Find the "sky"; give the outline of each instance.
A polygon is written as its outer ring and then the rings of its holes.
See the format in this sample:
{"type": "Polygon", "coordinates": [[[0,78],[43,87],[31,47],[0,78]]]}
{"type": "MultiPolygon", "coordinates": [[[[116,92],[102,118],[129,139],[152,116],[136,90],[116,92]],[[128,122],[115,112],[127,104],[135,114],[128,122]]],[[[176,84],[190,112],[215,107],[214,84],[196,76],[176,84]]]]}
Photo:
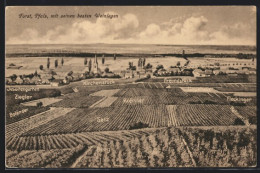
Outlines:
{"type": "Polygon", "coordinates": [[[99,43],[122,44],[160,44],[183,45],[256,45],[256,6],[141,6],[68,6],[64,7],[52,6],[34,6],[19,6],[14,7],[10,6],[6,8],[5,34],[6,44],[86,44],[99,43]],[[106,14],[119,16],[114,18],[95,17],[95,14],[106,14]],[[34,14],[37,14],[47,14],[48,19],[44,18],[37,19],[34,14]],[[77,14],[86,15],[91,15],[91,18],[77,18],[77,14]],[[75,15],[75,18],[61,18],[61,15],[75,15]],[[18,16],[23,16],[31,14],[33,18],[23,18],[18,16]],[[52,18],[50,17],[58,13],[59,18],[52,18]]]}

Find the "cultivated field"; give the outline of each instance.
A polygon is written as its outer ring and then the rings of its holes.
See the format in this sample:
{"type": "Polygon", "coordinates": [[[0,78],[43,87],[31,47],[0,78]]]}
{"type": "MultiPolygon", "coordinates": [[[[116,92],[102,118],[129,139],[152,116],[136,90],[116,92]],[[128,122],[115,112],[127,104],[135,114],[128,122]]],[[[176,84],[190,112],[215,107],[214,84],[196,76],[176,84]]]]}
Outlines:
{"type": "Polygon", "coordinates": [[[110,132],[80,133],[68,135],[55,135],[30,137],[30,136],[7,142],[17,144],[10,147],[6,151],[7,166],[11,167],[36,168],[40,167],[59,168],[100,168],[123,167],[220,167],[233,167],[256,166],[256,126],[239,128],[219,126],[220,127],[192,127],[145,129],[141,130],[110,132]],[[26,150],[21,149],[26,148],[26,150]]]}

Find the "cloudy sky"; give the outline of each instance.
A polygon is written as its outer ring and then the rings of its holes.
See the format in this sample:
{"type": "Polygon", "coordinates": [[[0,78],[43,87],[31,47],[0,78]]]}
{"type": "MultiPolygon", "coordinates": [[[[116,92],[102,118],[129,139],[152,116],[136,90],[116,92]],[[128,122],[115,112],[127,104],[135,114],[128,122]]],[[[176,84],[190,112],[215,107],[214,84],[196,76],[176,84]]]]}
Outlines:
{"type": "Polygon", "coordinates": [[[74,7],[6,7],[6,44],[81,44],[98,43],[125,44],[129,43],[148,44],[200,44],[223,45],[256,45],[256,6],[181,6],[169,7],[154,6],[138,7],[112,7],[114,6],[105,7],[101,6],[97,7],[74,7]],[[64,15],[69,14],[86,14],[93,16],[90,18],[50,18],[52,14],[64,15]],[[23,18],[19,18],[19,14],[32,14],[34,18],[35,13],[47,14],[49,19],[23,18]],[[102,14],[118,15],[118,18],[109,19],[107,18],[97,18],[93,15],[97,13],[102,14]]]}

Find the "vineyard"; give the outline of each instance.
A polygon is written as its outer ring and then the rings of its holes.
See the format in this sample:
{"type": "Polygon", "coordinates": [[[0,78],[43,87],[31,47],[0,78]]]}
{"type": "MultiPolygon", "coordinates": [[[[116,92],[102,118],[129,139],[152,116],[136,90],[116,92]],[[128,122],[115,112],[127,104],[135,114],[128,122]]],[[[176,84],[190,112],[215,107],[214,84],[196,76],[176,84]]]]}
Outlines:
{"type": "MultiPolygon", "coordinates": [[[[26,113],[22,114],[14,119],[7,118],[6,129],[6,166],[11,167],[36,168],[36,167],[53,168],[67,167],[72,168],[149,167],[212,167],[216,166],[223,167],[232,166],[237,167],[254,166],[256,162],[256,132],[257,116],[256,97],[251,97],[251,101],[242,104],[232,103],[227,99],[235,96],[231,93],[217,92],[212,88],[239,88],[243,84],[207,84],[195,86],[201,87],[213,87],[202,92],[192,92],[192,88],[186,93],[178,84],[170,86],[162,82],[143,82],[145,83],[121,84],[106,86],[79,86],[65,89],[69,93],[46,98],[42,95],[36,95],[31,101],[9,104],[7,110],[8,114],[18,110],[29,109],[26,113]],[[40,101],[44,104],[40,107],[36,107],[35,104],[40,101]],[[135,126],[141,123],[145,126],[135,126]]],[[[55,95],[57,91],[45,91],[49,94],[55,95]]]]}
{"type": "Polygon", "coordinates": [[[256,126],[257,122],[257,107],[255,106],[235,106],[235,108],[238,112],[240,114],[245,118],[248,119],[250,124],[255,124],[256,126]]]}
{"type": "Polygon", "coordinates": [[[79,109],[75,109],[62,116],[56,118],[46,123],[31,129],[23,133],[22,136],[47,135],[58,134],[75,133],[93,131],[105,131],[128,130],[132,124],[139,122],[147,124],[151,127],[183,126],[206,126],[229,125],[234,125],[235,121],[238,117],[231,111],[230,106],[226,105],[165,105],[161,104],[159,105],[142,105],[144,106],[136,105],[132,106],[110,107],[85,108],[79,109]],[[99,122],[97,118],[103,119],[107,119],[108,121],[99,122]]]}
{"type": "Polygon", "coordinates": [[[74,109],[72,108],[53,108],[51,109],[46,111],[35,115],[25,119],[6,125],[6,132],[5,132],[7,139],[12,136],[22,134],[22,133],[39,126],[39,125],[44,124],[45,124],[56,118],[64,115],[74,109]]]}
{"type": "Polygon", "coordinates": [[[241,126],[237,127],[231,126],[227,127],[221,126],[219,127],[189,127],[167,128],[147,129],[126,131],[81,133],[66,135],[53,135],[22,138],[17,142],[7,142],[17,144],[10,147],[6,151],[6,163],[8,167],[31,168],[37,167],[54,168],[93,168],[148,167],[241,167],[256,166],[256,126],[249,127],[241,126]],[[36,138],[42,139],[36,143],[36,138]]]}

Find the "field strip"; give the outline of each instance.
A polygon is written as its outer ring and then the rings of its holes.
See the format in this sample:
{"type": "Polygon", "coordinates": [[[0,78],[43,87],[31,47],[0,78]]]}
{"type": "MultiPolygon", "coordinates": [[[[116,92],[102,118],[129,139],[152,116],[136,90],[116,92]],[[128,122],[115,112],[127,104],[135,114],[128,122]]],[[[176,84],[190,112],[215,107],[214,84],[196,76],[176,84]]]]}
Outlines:
{"type": "Polygon", "coordinates": [[[218,94],[214,93],[216,96],[220,98],[220,96],[218,94]]]}
{"type": "Polygon", "coordinates": [[[212,97],[213,97],[209,92],[207,93],[212,97]]]}
{"type": "Polygon", "coordinates": [[[196,92],[211,93],[218,93],[220,92],[214,89],[215,88],[205,87],[180,87],[180,90],[181,88],[183,92],[196,92]]]}
{"type": "Polygon", "coordinates": [[[148,83],[149,86],[152,90],[152,85],[151,87],[150,83],[148,83]]]}
{"type": "Polygon", "coordinates": [[[168,126],[176,126],[174,127],[178,126],[176,115],[176,111],[177,107],[176,105],[167,105],[166,108],[168,112],[169,118],[168,122],[168,126]]]}
{"type": "Polygon", "coordinates": [[[157,89],[159,87],[155,84],[157,83],[152,83],[154,84],[157,89]]]}
{"type": "Polygon", "coordinates": [[[90,94],[90,96],[101,96],[110,97],[117,93],[117,92],[121,90],[119,89],[111,89],[109,90],[101,90],[94,93],[90,94]]]}
{"type": "Polygon", "coordinates": [[[224,93],[220,93],[225,97],[227,97],[224,93]]]}
{"type": "Polygon", "coordinates": [[[43,106],[47,106],[54,103],[61,101],[63,99],[51,98],[41,98],[43,99],[39,99],[26,102],[22,103],[21,104],[25,106],[37,106],[37,104],[38,102],[42,102],[43,104],[43,106]]]}
{"type": "Polygon", "coordinates": [[[194,159],[193,155],[188,146],[188,145],[183,137],[181,136],[182,141],[186,148],[188,153],[189,153],[189,155],[192,161],[194,167],[197,167],[197,165],[194,159]]]}
{"type": "Polygon", "coordinates": [[[164,87],[162,84],[162,83],[159,82],[159,83],[162,87],[163,89],[164,87]]]}
{"type": "Polygon", "coordinates": [[[103,97],[103,98],[90,106],[89,107],[89,108],[93,108],[94,107],[102,102],[107,99],[107,97],[103,97]]]}
{"type": "Polygon", "coordinates": [[[104,107],[108,107],[112,105],[118,98],[119,97],[105,97],[105,101],[104,99],[103,101],[98,103],[99,104],[97,104],[92,107],[102,107],[100,108],[104,107]]]}
{"type": "Polygon", "coordinates": [[[240,114],[232,105],[231,108],[230,108],[232,112],[233,113],[240,119],[244,122],[246,126],[250,126],[250,124],[248,120],[249,119],[247,119],[241,115],[240,114]]]}
{"type": "Polygon", "coordinates": [[[33,116],[17,122],[10,124],[6,126],[6,135],[8,136],[19,135],[29,130],[39,126],[48,122],[54,119],[64,115],[71,111],[75,109],[76,108],[57,108],[51,107],[50,110],[43,112],[40,113],[33,116]]]}

